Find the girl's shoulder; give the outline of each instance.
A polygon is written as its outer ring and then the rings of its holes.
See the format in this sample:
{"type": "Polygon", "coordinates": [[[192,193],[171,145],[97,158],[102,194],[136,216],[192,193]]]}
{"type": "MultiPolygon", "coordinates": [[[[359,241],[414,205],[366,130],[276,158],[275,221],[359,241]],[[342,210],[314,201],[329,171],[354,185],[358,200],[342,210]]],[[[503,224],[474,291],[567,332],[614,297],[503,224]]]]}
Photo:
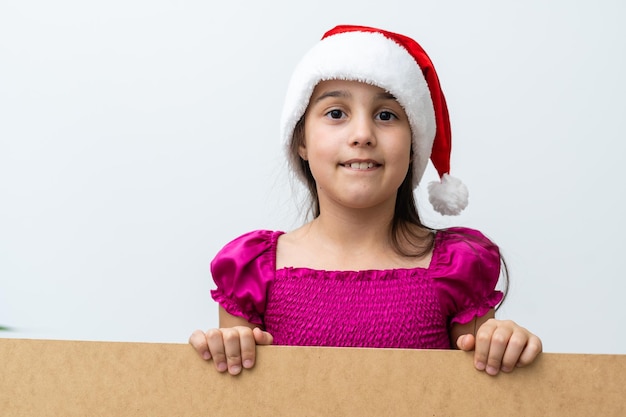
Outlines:
{"type": "Polygon", "coordinates": [[[492,269],[499,270],[500,260],[500,252],[498,246],[482,232],[475,229],[464,227],[453,227],[437,231],[432,260],[431,265],[434,269],[449,268],[454,270],[478,268],[482,269],[486,266],[492,269]]]}
{"type": "Polygon", "coordinates": [[[246,263],[264,256],[271,258],[275,257],[277,243],[278,239],[285,232],[264,229],[260,229],[245,233],[235,238],[226,244],[217,254],[213,262],[215,262],[225,258],[238,263],[246,263]]]}
{"type": "Polygon", "coordinates": [[[272,244],[270,243],[274,242],[275,243],[279,236],[286,233],[282,231],[263,229],[256,229],[258,230],[253,230],[240,235],[231,240],[226,246],[232,245],[252,243],[259,243],[263,242],[272,244]]]}
{"type": "Polygon", "coordinates": [[[451,227],[444,229],[438,230],[436,234],[436,242],[440,245],[456,247],[467,247],[473,244],[490,247],[495,245],[484,233],[476,229],[465,227],[451,227]]]}
{"type": "Polygon", "coordinates": [[[239,236],[227,243],[217,254],[211,263],[211,273],[217,288],[211,291],[212,298],[233,315],[246,318],[250,323],[262,324],[261,316],[264,310],[266,289],[275,274],[275,256],[278,237],[284,233],[280,231],[262,230],[255,230],[239,236]]]}
{"type": "Polygon", "coordinates": [[[497,305],[503,298],[503,293],[495,289],[499,279],[501,270],[501,259],[498,246],[481,232],[475,229],[460,227],[438,230],[430,270],[434,282],[438,289],[443,311],[452,318],[452,323],[468,323],[472,318],[482,316],[497,305]]]}

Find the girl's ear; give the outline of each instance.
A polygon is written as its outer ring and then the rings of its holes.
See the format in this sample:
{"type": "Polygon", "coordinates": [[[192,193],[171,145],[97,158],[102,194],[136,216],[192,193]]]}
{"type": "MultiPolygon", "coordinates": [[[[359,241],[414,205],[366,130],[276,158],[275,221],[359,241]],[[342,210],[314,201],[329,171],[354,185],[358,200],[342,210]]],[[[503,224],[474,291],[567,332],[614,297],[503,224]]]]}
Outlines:
{"type": "Polygon", "coordinates": [[[307,154],[307,152],[305,144],[301,144],[298,148],[298,153],[301,158],[306,161],[308,157],[307,154]]]}

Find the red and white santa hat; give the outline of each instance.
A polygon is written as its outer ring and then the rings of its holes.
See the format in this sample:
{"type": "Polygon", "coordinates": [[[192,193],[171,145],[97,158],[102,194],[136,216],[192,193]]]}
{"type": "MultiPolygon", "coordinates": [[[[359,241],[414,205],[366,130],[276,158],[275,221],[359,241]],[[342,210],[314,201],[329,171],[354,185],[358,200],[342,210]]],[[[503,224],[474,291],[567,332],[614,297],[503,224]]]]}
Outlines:
{"type": "Polygon", "coordinates": [[[288,87],[281,120],[281,137],[294,168],[300,166],[296,156],[290,154],[289,149],[296,124],[304,114],[315,86],[325,80],[348,80],[364,82],[382,88],[395,96],[406,112],[412,131],[413,161],[413,178],[415,186],[419,184],[430,158],[440,177],[440,181],[428,184],[429,200],[437,212],[447,215],[458,215],[468,204],[468,191],[463,183],[450,175],[451,130],[446,102],[434,66],[426,53],[416,41],[403,35],[365,26],[340,25],[326,32],[322,38],[302,59],[295,69],[288,87]]]}

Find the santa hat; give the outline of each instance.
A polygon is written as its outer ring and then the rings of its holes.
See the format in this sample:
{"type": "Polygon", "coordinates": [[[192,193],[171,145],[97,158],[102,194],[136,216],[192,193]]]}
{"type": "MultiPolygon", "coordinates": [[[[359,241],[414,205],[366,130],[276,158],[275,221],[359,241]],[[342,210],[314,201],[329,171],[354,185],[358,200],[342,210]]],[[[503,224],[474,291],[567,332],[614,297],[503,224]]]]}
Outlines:
{"type": "Polygon", "coordinates": [[[281,120],[281,136],[293,167],[299,167],[298,157],[289,152],[295,126],[305,113],[313,90],[321,80],[350,80],[363,82],[380,87],[395,96],[406,112],[412,131],[413,167],[413,182],[417,187],[425,171],[429,157],[438,172],[441,181],[429,183],[429,200],[437,212],[447,215],[458,215],[468,204],[468,191],[463,183],[450,175],[451,130],[446,102],[436,73],[430,58],[417,42],[406,36],[370,27],[342,25],[327,31],[322,38],[302,59],[295,69],[288,87],[281,120]]]}

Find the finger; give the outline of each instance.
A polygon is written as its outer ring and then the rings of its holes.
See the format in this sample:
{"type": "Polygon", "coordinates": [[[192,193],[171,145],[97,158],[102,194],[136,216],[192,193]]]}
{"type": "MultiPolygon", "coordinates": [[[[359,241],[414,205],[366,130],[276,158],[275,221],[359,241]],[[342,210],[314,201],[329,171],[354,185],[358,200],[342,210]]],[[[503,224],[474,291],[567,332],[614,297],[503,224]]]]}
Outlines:
{"type": "Polygon", "coordinates": [[[502,365],[502,361],[510,339],[513,333],[513,329],[509,327],[498,327],[492,334],[488,355],[487,366],[485,370],[488,374],[494,376],[498,374],[502,365]]]}
{"type": "Polygon", "coordinates": [[[241,363],[244,368],[248,369],[253,367],[255,362],[256,354],[256,344],[255,337],[251,329],[242,329],[240,336],[241,363]]]}
{"type": "Polygon", "coordinates": [[[475,336],[474,357],[474,364],[477,369],[482,371],[486,369],[492,336],[497,326],[495,320],[489,320],[480,326],[475,336]]]}
{"type": "Polygon", "coordinates": [[[457,340],[457,348],[464,351],[470,351],[474,349],[475,345],[475,339],[474,335],[470,334],[464,334],[466,335],[461,335],[457,340]]]}
{"type": "Polygon", "coordinates": [[[195,330],[192,334],[189,339],[189,343],[197,352],[203,359],[207,360],[211,359],[211,355],[209,351],[207,340],[204,332],[200,330],[195,330]]]}
{"type": "Polygon", "coordinates": [[[223,339],[228,370],[229,374],[236,375],[242,371],[242,339],[248,338],[253,340],[252,329],[242,326],[238,326],[233,328],[222,329],[223,339]]]}
{"type": "Polygon", "coordinates": [[[529,333],[524,329],[514,330],[507,343],[500,368],[504,372],[511,372],[517,364],[529,340],[529,333]]]}
{"type": "Polygon", "coordinates": [[[542,343],[540,339],[536,336],[531,334],[530,338],[518,360],[516,366],[521,367],[525,366],[533,362],[536,358],[542,351],[542,343]]]}
{"type": "Polygon", "coordinates": [[[219,372],[223,372],[227,370],[227,362],[222,331],[219,329],[212,329],[206,332],[206,338],[210,354],[214,361],[214,365],[219,372]]]}
{"type": "Polygon", "coordinates": [[[259,328],[254,328],[253,331],[254,337],[256,344],[261,345],[271,345],[273,342],[273,337],[269,332],[263,331],[263,330],[259,328]]]}

